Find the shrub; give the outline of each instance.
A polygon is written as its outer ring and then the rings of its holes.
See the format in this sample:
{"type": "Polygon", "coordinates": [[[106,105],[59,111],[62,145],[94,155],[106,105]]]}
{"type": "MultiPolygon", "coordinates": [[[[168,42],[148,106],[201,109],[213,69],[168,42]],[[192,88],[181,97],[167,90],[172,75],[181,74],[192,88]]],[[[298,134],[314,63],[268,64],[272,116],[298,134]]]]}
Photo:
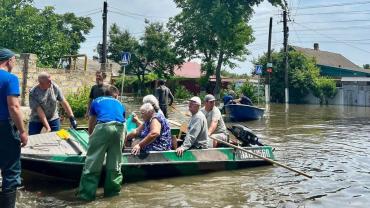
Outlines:
{"type": "Polygon", "coordinates": [[[177,88],[176,86],[175,93],[175,98],[180,99],[186,99],[191,97],[192,95],[184,86],[180,85],[177,88]]]}
{"type": "Polygon", "coordinates": [[[67,100],[71,107],[75,117],[77,118],[84,117],[87,107],[89,99],[90,88],[85,86],[85,87],[80,88],[76,93],[73,93],[66,96],[66,100],[67,100]]]}

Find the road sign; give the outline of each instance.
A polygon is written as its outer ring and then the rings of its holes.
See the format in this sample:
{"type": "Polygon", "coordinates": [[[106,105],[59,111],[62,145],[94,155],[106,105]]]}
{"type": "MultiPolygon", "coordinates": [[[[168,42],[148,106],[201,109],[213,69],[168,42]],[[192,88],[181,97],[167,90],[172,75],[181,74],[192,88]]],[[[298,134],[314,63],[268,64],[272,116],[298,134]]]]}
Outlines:
{"type": "Polygon", "coordinates": [[[255,71],[256,75],[261,75],[262,73],[262,65],[255,65],[255,71]]]}
{"type": "Polygon", "coordinates": [[[121,61],[124,66],[127,66],[130,62],[131,54],[128,52],[122,52],[122,54],[121,61]]]}

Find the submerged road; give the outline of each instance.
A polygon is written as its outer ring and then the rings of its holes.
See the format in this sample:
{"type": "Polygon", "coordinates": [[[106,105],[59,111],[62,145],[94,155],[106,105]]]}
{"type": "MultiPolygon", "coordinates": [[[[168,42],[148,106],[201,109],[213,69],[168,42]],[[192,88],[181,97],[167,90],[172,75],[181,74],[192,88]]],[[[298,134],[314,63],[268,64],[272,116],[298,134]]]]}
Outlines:
{"type": "MultiPolygon", "coordinates": [[[[274,166],[225,172],[221,172],[198,176],[153,180],[136,183],[124,184],[120,197],[106,199],[102,198],[87,204],[76,201],[74,197],[75,188],[72,184],[57,182],[39,177],[30,177],[24,173],[25,187],[20,193],[17,203],[18,207],[166,207],[172,206],[177,207],[323,207],[327,208],[350,207],[367,207],[370,203],[370,108],[360,107],[303,105],[289,105],[289,109],[284,105],[270,105],[263,119],[244,123],[258,134],[262,142],[271,145],[276,149],[274,153],[277,160],[313,176],[313,180],[301,176],[297,176],[292,172],[280,167],[274,166]]],[[[182,122],[186,121],[183,115],[173,111],[169,118],[182,122]]],[[[186,105],[177,105],[178,109],[186,110],[186,105]]],[[[129,111],[136,110],[137,106],[128,106],[129,111]]]]}

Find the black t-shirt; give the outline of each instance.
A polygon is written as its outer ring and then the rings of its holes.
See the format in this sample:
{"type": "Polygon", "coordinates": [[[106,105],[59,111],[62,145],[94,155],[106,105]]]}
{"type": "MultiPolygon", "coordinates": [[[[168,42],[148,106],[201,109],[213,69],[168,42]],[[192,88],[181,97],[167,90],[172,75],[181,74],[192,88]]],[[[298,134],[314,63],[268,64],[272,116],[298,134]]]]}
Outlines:
{"type": "Polygon", "coordinates": [[[105,86],[105,84],[101,85],[96,85],[92,86],[89,97],[91,99],[95,99],[99,97],[104,96],[103,86],[105,86]]]}
{"type": "Polygon", "coordinates": [[[251,99],[246,96],[241,96],[240,104],[249,105],[253,105],[252,101],[250,100],[251,99]]]}

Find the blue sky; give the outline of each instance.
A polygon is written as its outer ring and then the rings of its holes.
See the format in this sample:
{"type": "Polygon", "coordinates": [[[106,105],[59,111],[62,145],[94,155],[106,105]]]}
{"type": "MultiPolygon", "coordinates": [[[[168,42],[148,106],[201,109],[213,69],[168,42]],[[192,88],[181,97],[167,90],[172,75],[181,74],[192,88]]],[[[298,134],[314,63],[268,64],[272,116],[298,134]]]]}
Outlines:
{"type": "MultiPolygon", "coordinates": [[[[309,48],[313,48],[313,43],[318,42],[321,50],[339,53],[346,57],[359,66],[370,62],[370,37],[367,35],[370,31],[370,1],[360,0],[343,0],[339,1],[319,0],[288,0],[290,9],[289,36],[289,44],[309,48]]],[[[167,22],[168,18],[175,15],[181,11],[176,7],[172,0],[136,0],[132,1],[124,0],[108,0],[108,25],[115,23],[139,37],[141,36],[144,30],[144,18],[154,21],[167,22]]],[[[247,56],[245,61],[237,64],[240,65],[232,71],[236,73],[250,73],[253,68],[252,60],[263,54],[267,50],[268,28],[269,17],[273,17],[273,27],[272,46],[277,50],[282,48],[283,39],[281,17],[281,12],[280,8],[272,7],[269,3],[265,2],[255,7],[255,13],[250,23],[254,30],[255,41],[248,46],[251,54],[247,56]]],[[[46,6],[54,6],[57,13],[73,12],[79,16],[87,16],[91,17],[95,26],[87,37],[87,40],[81,46],[80,53],[84,53],[91,57],[97,53],[94,50],[96,44],[102,40],[102,20],[101,13],[103,5],[103,0],[35,0],[35,6],[39,8],[46,6]]]]}

